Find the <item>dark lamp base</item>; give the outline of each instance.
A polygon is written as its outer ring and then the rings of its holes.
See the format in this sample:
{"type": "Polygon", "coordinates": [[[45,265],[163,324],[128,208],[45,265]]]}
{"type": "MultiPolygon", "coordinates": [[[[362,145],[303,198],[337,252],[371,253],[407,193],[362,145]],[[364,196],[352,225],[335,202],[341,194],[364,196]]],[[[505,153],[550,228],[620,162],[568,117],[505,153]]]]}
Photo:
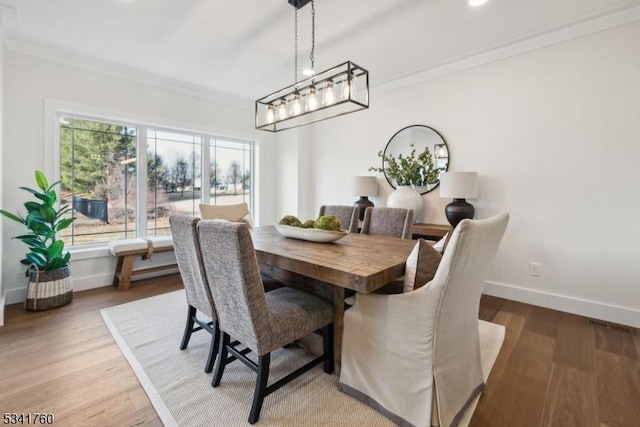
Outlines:
{"type": "Polygon", "coordinates": [[[446,216],[449,222],[454,229],[459,222],[465,219],[473,219],[475,212],[474,206],[469,203],[464,199],[453,199],[453,201],[446,206],[445,211],[446,216]]]}
{"type": "Polygon", "coordinates": [[[358,216],[360,221],[364,220],[365,209],[368,207],[374,207],[374,203],[369,200],[367,196],[360,196],[360,199],[358,200],[354,203],[354,207],[358,210],[358,216]]]}

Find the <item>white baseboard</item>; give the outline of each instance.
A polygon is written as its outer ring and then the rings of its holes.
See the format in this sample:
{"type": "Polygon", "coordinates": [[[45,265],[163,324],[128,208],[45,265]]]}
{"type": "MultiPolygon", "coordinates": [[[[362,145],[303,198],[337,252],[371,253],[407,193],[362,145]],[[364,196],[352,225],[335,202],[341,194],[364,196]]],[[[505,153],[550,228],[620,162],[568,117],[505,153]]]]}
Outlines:
{"type": "MultiPolygon", "coordinates": [[[[73,290],[77,292],[112,285],[113,277],[113,273],[105,273],[91,276],[85,276],[78,278],[72,275],[73,285],[73,290]]],[[[25,301],[27,292],[26,286],[20,288],[12,289],[6,291],[6,304],[10,304],[21,303],[25,301]]],[[[141,280],[179,272],[177,268],[148,274],[141,274],[132,278],[132,281],[141,280]]]]}
{"type": "Polygon", "coordinates": [[[100,287],[109,286],[112,284],[113,278],[113,273],[104,273],[99,275],[85,276],[78,278],[72,276],[73,280],[73,287],[74,291],[82,291],[100,287]]]}
{"type": "Polygon", "coordinates": [[[0,327],[4,325],[4,309],[6,301],[6,297],[3,295],[1,296],[0,297],[0,327]]]}
{"type": "Polygon", "coordinates": [[[7,290],[5,295],[6,301],[5,300],[6,305],[15,304],[24,302],[26,298],[26,287],[20,287],[22,288],[11,289],[7,290]]]}
{"type": "Polygon", "coordinates": [[[485,282],[483,293],[489,295],[570,313],[583,316],[630,326],[640,328],[640,311],[625,307],[616,306],[594,301],[528,289],[510,285],[494,282],[485,282]]]}
{"type": "MultiPolygon", "coordinates": [[[[624,307],[616,306],[583,299],[533,290],[495,282],[485,282],[483,293],[489,295],[579,315],[640,328],[640,311],[624,307]]],[[[74,291],[80,291],[112,285],[113,274],[101,274],[92,276],[86,276],[73,281],[74,291]]],[[[26,287],[6,291],[6,295],[0,297],[0,326],[4,325],[4,309],[5,305],[24,302],[26,295],[26,287]]],[[[138,280],[168,273],[165,272],[160,274],[140,275],[134,279],[138,280]]]]}

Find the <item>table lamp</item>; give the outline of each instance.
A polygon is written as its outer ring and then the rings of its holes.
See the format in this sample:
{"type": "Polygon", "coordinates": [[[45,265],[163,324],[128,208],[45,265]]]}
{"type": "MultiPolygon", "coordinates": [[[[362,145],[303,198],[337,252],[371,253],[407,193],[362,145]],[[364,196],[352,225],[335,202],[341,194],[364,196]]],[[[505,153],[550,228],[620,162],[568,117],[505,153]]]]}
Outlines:
{"type": "Polygon", "coordinates": [[[366,207],[373,207],[374,203],[369,200],[368,197],[377,195],[377,178],[374,176],[354,176],[351,180],[351,191],[352,195],[361,197],[354,203],[354,207],[358,209],[358,213],[360,221],[364,220],[364,215],[366,207]]]}
{"type": "Polygon", "coordinates": [[[465,198],[477,198],[477,172],[445,172],[440,175],[440,198],[451,198],[454,200],[446,206],[445,211],[446,216],[451,226],[455,228],[458,223],[465,218],[473,219],[475,211],[474,206],[467,202],[465,198]]]}

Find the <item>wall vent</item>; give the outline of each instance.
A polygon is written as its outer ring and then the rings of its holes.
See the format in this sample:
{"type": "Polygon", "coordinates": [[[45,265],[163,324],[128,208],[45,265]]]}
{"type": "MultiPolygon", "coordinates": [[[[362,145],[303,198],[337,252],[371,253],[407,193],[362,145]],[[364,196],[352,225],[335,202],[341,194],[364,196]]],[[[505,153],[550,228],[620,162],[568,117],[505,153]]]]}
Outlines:
{"type": "Polygon", "coordinates": [[[630,334],[632,334],[632,329],[626,326],[614,324],[603,321],[592,319],[588,319],[589,324],[599,327],[606,328],[611,330],[625,333],[630,334]]]}

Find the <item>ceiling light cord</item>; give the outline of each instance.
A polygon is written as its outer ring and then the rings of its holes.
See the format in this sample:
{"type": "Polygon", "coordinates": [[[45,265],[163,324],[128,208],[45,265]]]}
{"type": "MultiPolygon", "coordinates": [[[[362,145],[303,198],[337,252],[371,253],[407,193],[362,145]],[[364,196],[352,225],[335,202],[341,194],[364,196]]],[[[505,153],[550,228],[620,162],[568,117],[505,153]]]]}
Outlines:
{"type": "Polygon", "coordinates": [[[295,19],[294,17],[295,24],[294,39],[295,37],[294,60],[295,64],[294,71],[295,75],[294,77],[294,81],[297,85],[298,81],[298,9],[294,7],[295,13],[295,19]]]}
{"type": "Polygon", "coordinates": [[[310,56],[311,66],[311,70],[315,70],[314,62],[315,58],[315,1],[313,0],[311,1],[312,19],[312,42],[310,56]]]}

